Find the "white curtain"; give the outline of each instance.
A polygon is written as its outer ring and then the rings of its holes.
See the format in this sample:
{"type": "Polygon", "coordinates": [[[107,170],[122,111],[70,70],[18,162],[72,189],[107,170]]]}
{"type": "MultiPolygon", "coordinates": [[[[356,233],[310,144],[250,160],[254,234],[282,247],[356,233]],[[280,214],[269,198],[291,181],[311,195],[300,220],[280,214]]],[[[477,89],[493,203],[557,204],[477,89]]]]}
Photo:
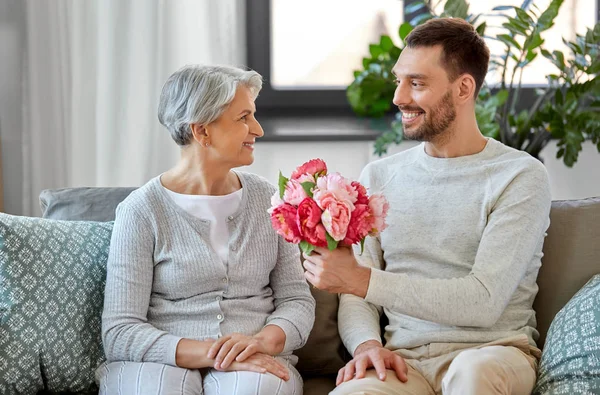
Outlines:
{"type": "Polygon", "coordinates": [[[23,215],[39,215],[38,195],[42,189],[79,186],[138,186],[173,165],[179,157],[179,149],[157,119],[158,99],[162,85],[171,73],[184,65],[191,63],[245,65],[245,0],[27,0],[27,39],[24,99],[23,174],[23,215]]]}

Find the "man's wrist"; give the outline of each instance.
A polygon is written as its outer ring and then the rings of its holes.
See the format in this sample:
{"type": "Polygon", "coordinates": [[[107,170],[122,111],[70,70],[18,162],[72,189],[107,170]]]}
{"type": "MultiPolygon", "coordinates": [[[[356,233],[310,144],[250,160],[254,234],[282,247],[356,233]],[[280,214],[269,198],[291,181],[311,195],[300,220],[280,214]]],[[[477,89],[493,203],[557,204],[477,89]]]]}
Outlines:
{"type": "Polygon", "coordinates": [[[383,346],[381,342],[377,340],[369,340],[362,343],[357,347],[356,348],[354,352],[354,356],[367,351],[370,349],[375,348],[382,348],[383,346]]]}
{"type": "Polygon", "coordinates": [[[371,269],[357,264],[357,265],[354,271],[354,280],[352,284],[352,288],[349,293],[353,294],[364,299],[366,296],[368,291],[371,274],[371,269]]]}

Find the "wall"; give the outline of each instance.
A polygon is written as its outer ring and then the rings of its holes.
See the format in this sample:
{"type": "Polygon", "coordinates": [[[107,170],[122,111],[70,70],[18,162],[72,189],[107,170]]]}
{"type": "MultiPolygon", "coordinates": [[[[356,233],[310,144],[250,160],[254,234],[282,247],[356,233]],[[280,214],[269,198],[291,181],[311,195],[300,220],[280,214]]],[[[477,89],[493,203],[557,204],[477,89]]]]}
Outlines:
{"type": "MultiPolygon", "coordinates": [[[[373,143],[368,142],[288,143],[262,142],[257,141],[255,153],[255,163],[246,169],[259,174],[276,184],[279,170],[285,175],[289,176],[294,168],[300,164],[312,158],[323,158],[328,164],[330,171],[339,171],[345,176],[355,179],[359,176],[362,168],[370,161],[378,159],[373,153],[373,143]]],[[[600,196],[600,155],[593,144],[588,141],[584,145],[578,161],[573,168],[566,167],[561,160],[556,159],[556,142],[551,142],[542,152],[542,156],[550,177],[552,196],[554,200],[583,198],[594,196],[600,196]]],[[[416,142],[407,141],[390,149],[390,154],[396,153],[415,146],[416,142]]]]}
{"type": "Polygon", "coordinates": [[[22,89],[21,85],[25,39],[25,4],[20,0],[0,0],[0,133],[3,189],[4,195],[4,211],[13,214],[20,214],[22,210],[22,123],[22,89]]]}

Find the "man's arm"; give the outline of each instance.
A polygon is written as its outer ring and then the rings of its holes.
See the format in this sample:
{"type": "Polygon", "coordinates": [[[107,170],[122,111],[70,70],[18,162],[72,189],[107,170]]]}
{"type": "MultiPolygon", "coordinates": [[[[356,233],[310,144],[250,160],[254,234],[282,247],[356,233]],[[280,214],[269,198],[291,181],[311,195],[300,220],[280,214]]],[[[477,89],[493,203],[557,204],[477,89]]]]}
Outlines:
{"type": "MultiPolygon", "coordinates": [[[[341,338],[348,351],[354,356],[356,350],[359,345],[370,340],[374,340],[382,344],[381,336],[380,317],[382,311],[381,307],[371,304],[361,297],[349,294],[341,294],[338,312],[338,327],[341,338]]],[[[383,269],[383,256],[379,239],[372,237],[368,237],[365,241],[365,249],[361,257],[360,252],[360,247],[355,248],[354,254],[361,265],[379,270],[383,269]]]]}
{"type": "Polygon", "coordinates": [[[492,209],[482,237],[471,273],[467,277],[450,279],[426,279],[372,269],[365,301],[392,309],[400,313],[426,320],[448,325],[480,327],[492,327],[500,317],[526,272],[535,254],[541,250],[545,233],[549,225],[549,215],[551,200],[549,185],[545,168],[540,164],[531,167],[516,177],[506,188],[492,209]]]}

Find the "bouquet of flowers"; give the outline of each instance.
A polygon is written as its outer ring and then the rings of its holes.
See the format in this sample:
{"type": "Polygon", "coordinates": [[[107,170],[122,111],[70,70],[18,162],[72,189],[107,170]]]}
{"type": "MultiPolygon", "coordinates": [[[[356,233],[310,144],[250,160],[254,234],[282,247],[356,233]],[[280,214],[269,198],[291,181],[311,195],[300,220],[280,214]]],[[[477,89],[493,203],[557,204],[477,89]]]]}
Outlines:
{"type": "Polygon", "coordinates": [[[294,171],[289,179],[279,173],[279,190],[271,199],[272,206],[269,210],[273,227],[286,241],[300,245],[303,252],[310,254],[316,246],[323,247],[333,250],[339,245],[350,246],[360,242],[362,252],[366,235],[377,236],[386,226],[385,219],[388,209],[388,204],[384,196],[380,194],[368,195],[365,187],[358,182],[349,180],[338,173],[328,173],[326,163],[320,159],[313,159],[301,165],[294,171]]]}

